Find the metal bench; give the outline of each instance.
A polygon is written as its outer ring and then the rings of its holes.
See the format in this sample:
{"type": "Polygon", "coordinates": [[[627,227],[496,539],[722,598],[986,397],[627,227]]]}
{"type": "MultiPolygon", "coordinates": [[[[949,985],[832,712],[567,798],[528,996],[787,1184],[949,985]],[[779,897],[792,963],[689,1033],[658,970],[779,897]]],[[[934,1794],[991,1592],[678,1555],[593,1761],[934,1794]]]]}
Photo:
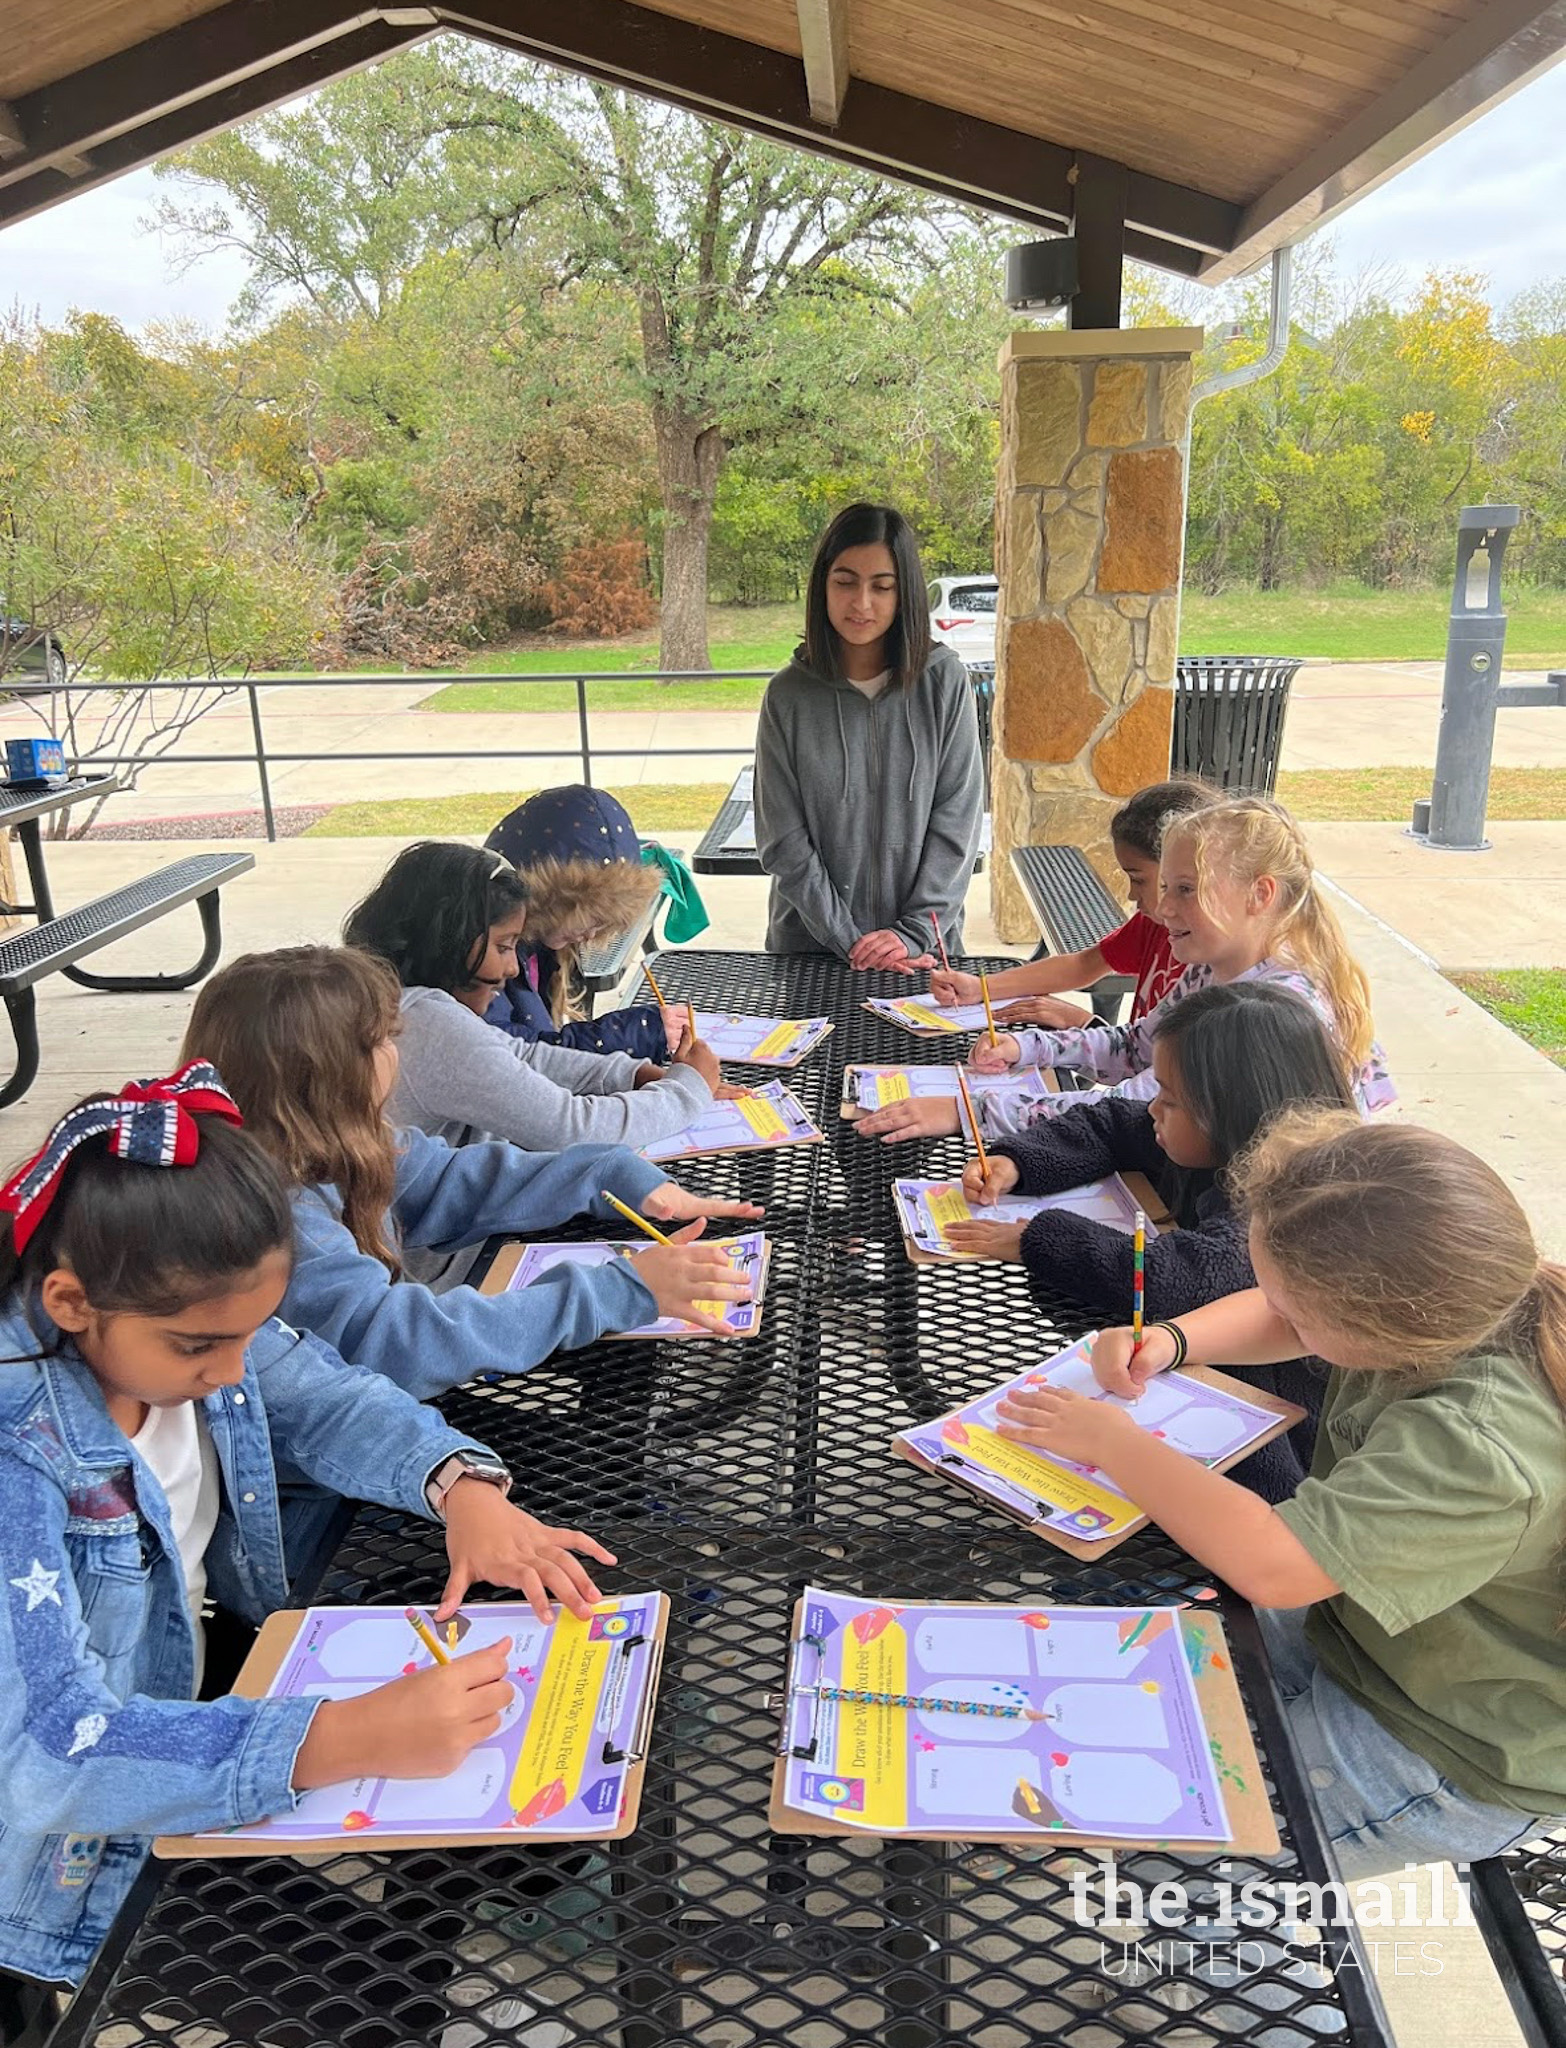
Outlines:
{"type": "Polygon", "coordinates": [[[56,971],[85,988],[113,992],[179,991],[191,987],[213,968],[221,948],[219,891],[223,884],[254,868],[252,853],[194,855],[89,903],[0,940],[0,990],[10,1018],[17,1054],[13,1075],[0,1089],[0,1108],[19,1100],[37,1075],[39,1056],[34,990],[36,983],[56,971]],[[173,975],[105,975],[74,964],[194,899],[203,930],[203,951],[193,967],[173,975]]]}
{"type": "Polygon", "coordinates": [[[655,950],[654,924],[665,903],[664,895],[656,895],[633,923],[623,931],[579,953],[576,963],[577,973],[585,993],[587,1014],[591,1018],[597,996],[617,988],[631,965],[642,956],[655,950]]]}
{"type": "Polygon", "coordinates": [[[1566,2048],[1566,1829],[1549,1829],[1502,1857],[1476,1861],[1471,1867],[1471,1900],[1474,1913],[1528,2048],[1566,2048]]]}
{"type": "MultiPolygon", "coordinates": [[[[1026,894],[1042,935],[1032,959],[1089,950],[1126,921],[1126,907],[1113,896],[1078,846],[1051,844],[1013,848],[1011,855],[1012,870],[1026,894]]],[[[1089,992],[1094,1015],[1105,1021],[1116,1022],[1123,999],[1135,990],[1131,976],[1105,975],[1089,992]]]]}
{"type": "Polygon", "coordinates": [[[717,814],[697,846],[691,864],[695,873],[759,877],[765,873],[758,856],[753,799],[753,767],[748,765],[736,777],[717,814]]]}

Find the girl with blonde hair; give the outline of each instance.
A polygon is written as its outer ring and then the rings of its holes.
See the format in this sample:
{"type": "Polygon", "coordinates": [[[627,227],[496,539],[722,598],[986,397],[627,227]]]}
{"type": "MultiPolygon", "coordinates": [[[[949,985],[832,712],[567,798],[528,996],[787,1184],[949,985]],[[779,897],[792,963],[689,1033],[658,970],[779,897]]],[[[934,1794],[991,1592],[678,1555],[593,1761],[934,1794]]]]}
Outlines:
{"type": "Polygon", "coordinates": [[[1349,1065],[1356,1101],[1368,1113],[1396,1098],[1382,1055],[1374,1040],[1368,983],[1322,890],[1300,827],[1282,806],[1257,796],[1227,799],[1171,821],[1163,839],[1157,916],[1168,927],[1171,952],[1185,970],[1159,1006],[1131,1025],[1002,1034],[996,1047],[981,1037],[970,1058],[979,1071],[994,1071],[1015,1064],[1063,1068],[1091,1076],[1099,1086],[1036,1101],[986,1098],[980,1112],[987,1129],[1017,1128],[1063,1112],[1106,1094],[1145,1101],[1153,1095],[1152,1046],[1157,1024],[1172,1006],[1208,986],[1260,979],[1291,988],[1308,1002],[1327,1026],[1349,1065]]]}
{"type": "Polygon", "coordinates": [[[1492,1857],[1566,1812],[1566,1639],[1561,1546],[1566,1533],[1566,1268],[1541,1260],[1520,1205],[1493,1169],[1446,1137],[1400,1122],[1369,1125],[1346,1113],[1324,1112],[1279,1123],[1235,1172],[1258,1287],[1149,1328],[1135,1351],[1129,1329],[1108,1330],[1094,1348],[1094,1371],[1105,1390],[1134,1401],[1152,1374],[1188,1361],[1244,1367],[1315,1353],[1333,1367],[1310,1474],[1292,1499],[1273,1506],[1152,1437],[1116,1404],[1046,1390],[1002,1405],[1003,1434],[1099,1467],[1178,1543],[1257,1606],[1288,1717],[1346,1879],[1356,1880],[1415,1861],[1492,1857]]]}

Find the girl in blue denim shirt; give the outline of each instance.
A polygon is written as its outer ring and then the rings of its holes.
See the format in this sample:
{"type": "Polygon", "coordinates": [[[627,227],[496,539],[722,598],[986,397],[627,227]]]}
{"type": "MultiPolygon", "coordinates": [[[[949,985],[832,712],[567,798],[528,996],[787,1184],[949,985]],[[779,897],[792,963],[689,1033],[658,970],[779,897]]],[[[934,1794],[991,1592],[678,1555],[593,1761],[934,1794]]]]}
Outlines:
{"type": "Polygon", "coordinates": [[[450,1616],[473,1580],[520,1587],[542,1616],[552,1593],[580,1614],[598,1595],[579,1553],[614,1562],[584,1534],[544,1526],[507,1501],[510,1479],[495,1457],[392,1384],[276,1320],[292,1262],[292,1218],[286,1188],[209,1066],[195,1062],[173,1077],[79,1104],[0,1195],[0,2014],[41,2008],[45,1986],[78,1982],[108,1931],[155,1834],[241,1826],[290,1809],[301,1792],[361,1774],[443,1776],[495,1731],[510,1698],[504,1642],[347,1700],[199,1698],[203,1655],[201,1604],[207,1592],[254,1623],[287,1601],[277,1465],[285,1462],[325,1488],[445,1522],[451,1571],[437,1616],[450,1616]]]}

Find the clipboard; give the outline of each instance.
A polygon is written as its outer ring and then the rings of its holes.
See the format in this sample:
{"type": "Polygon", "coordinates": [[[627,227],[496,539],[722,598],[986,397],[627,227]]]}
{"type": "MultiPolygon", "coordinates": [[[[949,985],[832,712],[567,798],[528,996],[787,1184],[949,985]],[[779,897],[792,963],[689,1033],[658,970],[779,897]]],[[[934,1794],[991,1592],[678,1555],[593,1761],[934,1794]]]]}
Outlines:
{"type": "MultiPolygon", "coordinates": [[[[870,1112],[862,1108],[857,1099],[854,1077],[863,1072],[879,1072],[895,1066],[896,1062],[868,1062],[846,1066],[843,1071],[840,1118],[855,1123],[870,1112]]],[[[1038,1068],[1049,1093],[1061,1093],[1060,1084],[1053,1068],[1038,1068]]],[[[960,1128],[957,1135],[964,1135],[960,1128]]]]}
{"type": "MultiPolygon", "coordinates": [[[[645,1693],[629,1751],[620,1812],[612,1829],[592,1834],[541,1827],[455,1834],[428,1832],[416,1834],[334,1832],[317,1837],[267,1838],[263,1836],[214,1834],[159,1836],[152,1841],[152,1855],[162,1860],[308,1856],[351,1850],[370,1853],[494,1846],[524,1847],[534,1842],[619,1840],[633,1833],[637,1825],[653,1716],[655,1711],[670,1610],[668,1595],[651,1592],[635,1596],[648,1602],[651,1613],[642,1638],[651,1646],[645,1693]]],[[[236,1696],[253,1699],[263,1697],[293,1644],[308,1610],[281,1610],[267,1617],[231,1689],[236,1696]]]]}
{"type": "MultiPolygon", "coordinates": [[[[1071,1556],[1090,1563],[1102,1558],[1149,1524],[1153,1518],[1142,1512],[1116,1534],[1091,1541],[1056,1529],[967,1482],[959,1472],[926,1459],[911,1446],[894,1439],[892,1452],[919,1470],[956,1485],[982,1505],[1071,1556]]],[[[1210,1366],[1189,1365],[1172,1369],[1181,1376],[1197,1380],[1276,1415],[1278,1421],[1235,1452],[1208,1467],[1222,1474],[1305,1419],[1305,1409],[1210,1366]]]]}
{"type": "Polygon", "coordinates": [[[797,1134],[793,1131],[754,1143],[729,1141],[700,1145],[656,1159],[649,1158],[645,1149],[641,1156],[651,1164],[670,1170],[676,1169],[687,1160],[704,1157],[729,1155],[747,1158],[763,1158],[804,1146],[823,1144],[825,1134],[816,1126],[798,1097],[779,1081],[744,1090],[747,1095],[762,1095],[769,1085],[785,1098],[807,1128],[797,1134]]]}
{"type": "MultiPolygon", "coordinates": [[[[776,1834],[879,1840],[892,1844],[907,1840],[983,1842],[1051,1849],[1057,1846],[1130,1853],[1152,1853],[1163,1850],[1210,1857],[1230,1852],[1259,1857],[1278,1853],[1281,1844],[1262,1769],[1233,1670],[1233,1661],[1220,1615],[1213,1608],[1182,1608],[1178,1618],[1214,1760],[1218,1764],[1231,1836],[1222,1840],[1104,1838],[1055,1828],[1023,1834],[1002,1830],[907,1831],[881,1837],[785,1805],[786,1755],[782,1747],[794,1662],[801,1638],[804,1602],[801,1598],[793,1608],[781,1707],[779,1748],[775,1758],[768,1810],[769,1827],[776,1834]]],[[[966,1604],[978,1613],[986,1612],[986,1603],[950,1603],[956,1611],[966,1604]]]]}
{"type": "MultiPolygon", "coordinates": [[[[1178,1227],[1150,1182],[1139,1172],[1128,1172],[1118,1176],[1156,1231],[1168,1231],[1178,1227]]],[[[957,1258],[940,1256],[926,1251],[905,1233],[900,1231],[903,1249],[909,1262],[915,1265],[948,1270],[953,1268],[1003,1262],[976,1256],[957,1258]]]]}
{"type": "MultiPolygon", "coordinates": [[[[753,1057],[746,1059],[734,1054],[716,1053],[721,1062],[726,1065],[755,1067],[768,1073],[791,1071],[800,1066],[817,1052],[835,1030],[835,1023],[828,1021],[824,1029],[791,1057],[783,1058],[772,1056],[762,1059],[753,1057]]],[[[781,1022],[792,1022],[797,1020],[777,1020],[781,1022]]]]}
{"type": "MultiPolygon", "coordinates": [[[[598,1341],[652,1343],[704,1340],[711,1342],[744,1342],[756,1338],[761,1332],[761,1310],[765,1300],[773,1248],[772,1239],[764,1238],[761,1268],[756,1277],[751,1304],[757,1312],[750,1326],[721,1338],[714,1332],[698,1327],[673,1332],[619,1331],[604,1332],[598,1341]]],[[[505,1243],[495,1255],[477,1291],[484,1295],[501,1295],[508,1291],[510,1279],[530,1246],[528,1242],[513,1240],[505,1243]]],[[[726,1239],[701,1240],[706,1248],[720,1247],[726,1239]]]]}

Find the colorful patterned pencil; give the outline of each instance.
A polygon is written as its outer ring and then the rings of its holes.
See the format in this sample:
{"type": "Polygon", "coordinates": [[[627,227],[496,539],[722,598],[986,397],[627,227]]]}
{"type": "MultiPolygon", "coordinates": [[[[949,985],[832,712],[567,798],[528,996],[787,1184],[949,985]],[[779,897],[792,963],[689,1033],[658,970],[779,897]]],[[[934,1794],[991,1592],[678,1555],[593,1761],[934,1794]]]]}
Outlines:
{"type": "Polygon", "coordinates": [[[940,927],[938,915],[933,910],[930,914],[930,919],[935,935],[937,947],[943,968],[950,974],[951,966],[940,927]]]}
{"type": "Polygon", "coordinates": [[[1144,1213],[1139,1207],[1135,1213],[1133,1246],[1134,1250],[1133,1309],[1132,1321],[1133,1355],[1140,1349],[1143,1339],[1145,1295],[1145,1267],[1146,1221],[1144,1213]]]}

